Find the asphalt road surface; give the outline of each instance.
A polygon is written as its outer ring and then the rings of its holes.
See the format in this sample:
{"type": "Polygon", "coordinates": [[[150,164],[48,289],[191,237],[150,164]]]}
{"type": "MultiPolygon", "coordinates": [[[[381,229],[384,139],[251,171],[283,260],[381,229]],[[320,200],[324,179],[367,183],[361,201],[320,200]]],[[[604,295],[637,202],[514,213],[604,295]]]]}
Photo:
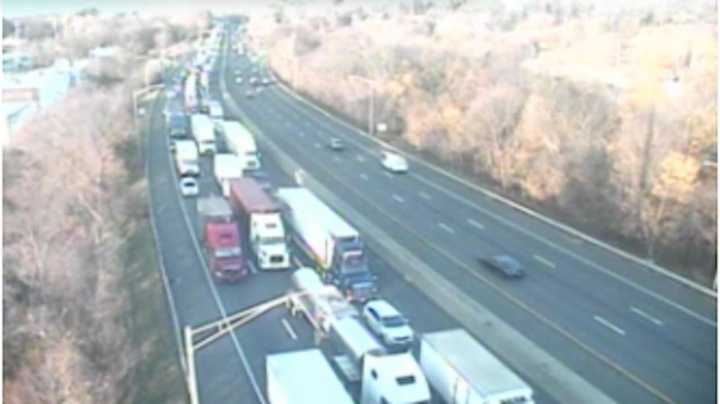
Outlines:
{"type": "MultiPolygon", "coordinates": [[[[407,176],[387,173],[379,164],[379,145],[290,96],[280,86],[270,86],[250,100],[244,96],[248,84],[235,85],[234,69],[246,69],[250,62],[245,58],[233,56],[225,73],[231,94],[251,121],[282,150],[290,155],[311,175],[343,200],[464,291],[588,381],[619,402],[649,402],[708,403],[716,401],[716,347],[715,300],[652,271],[637,263],[568,236],[557,229],[484,197],[472,188],[413,160],[407,176]],[[499,278],[477,264],[478,256],[501,253],[513,254],[527,267],[528,277],[516,282],[499,278]],[[348,148],[342,152],[333,152],[326,147],[331,136],[343,139],[348,148]]],[[[443,314],[420,310],[416,300],[400,300],[396,303],[419,325],[443,318],[443,314]]],[[[381,285],[382,293],[413,286],[389,284],[383,278],[381,285]]],[[[392,268],[377,268],[381,277],[394,273],[392,268]]],[[[520,374],[532,382],[533,376],[517,369],[520,374]]],[[[432,290],[412,296],[417,300],[432,290]]]]}

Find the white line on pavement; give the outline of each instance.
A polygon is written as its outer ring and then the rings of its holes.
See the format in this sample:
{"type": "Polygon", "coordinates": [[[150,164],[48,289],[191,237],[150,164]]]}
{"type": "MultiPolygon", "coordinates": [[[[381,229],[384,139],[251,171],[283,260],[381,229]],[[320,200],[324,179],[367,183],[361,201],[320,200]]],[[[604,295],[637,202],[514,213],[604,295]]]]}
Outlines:
{"type": "Polygon", "coordinates": [[[251,274],[257,274],[258,272],[257,268],[252,260],[249,260],[248,262],[251,274]]]}
{"type": "Polygon", "coordinates": [[[631,311],[659,326],[660,326],[664,325],[662,321],[654,317],[635,307],[631,306],[631,311]]]}
{"type": "Polygon", "coordinates": [[[314,142],[314,147],[318,149],[321,148],[321,144],[316,142],[315,144],[314,142]]]}
{"type": "Polygon", "coordinates": [[[438,222],[438,226],[450,233],[453,234],[456,232],[450,227],[444,223],[440,222],[439,224],[438,222]]]}
{"type": "Polygon", "coordinates": [[[467,222],[472,226],[482,230],[483,229],[486,227],[482,224],[473,219],[468,219],[467,222]]]}
{"type": "Polygon", "coordinates": [[[430,195],[423,191],[422,190],[419,194],[423,199],[430,200],[431,198],[431,196],[430,195]]]}
{"type": "Polygon", "coordinates": [[[394,193],[393,198],[394,200],[400,203],[403,203],[404,201],[405,200],[401,197],[395,194],[394,193]]]}
{"type": "Polygon", "coordinates": [[[356,155],[356,160],[360,162],[364,162],[365,160],[365,158],[361,155],[357,154],[359,155],[356,155]]]}
{"type": "Polygon", "coordinates": [[[297,340],[297,337],[291,326],[284,317],[281,321],[282,323],[289,335],[293,340],[297,340]]]}
{"type": "Polygon", "coordinates": [[[609,328],[615,332],[619,334],[624,336],[625,335],[625,331],[615,325],[611,323],[607,320],[603,318],[598,316],[594,316],[594,319],[601,324],[609,328]]]}
{"type": "Polygon", "coordinates": [[[360,174],[360,177],[364,180],[366,181],[370,178],[365,174],[360,174]]]}
{"type": "Polygon", "coordinates": [[[339,162],[341,161],[339,157],[338,156],[334,156],[333,159],[335,162],[339,162]]]}
{"type": "Polygon", "coordinates": [[[298,133],[300,137],[304,137],[305,135],[306,134],[302,131],[298,131],[300,132],[298,133]]]}
{"type": "Polygon", "coordinates": [[[539,255],[535,254],[532,256],[538,261],[549,267],[554,268],[556,268],[556,264],[549,260],[539,255]]]}
{"type": "Polygon", "coordinates": [[[293,261],[298,268],[303,266],[301,261],[295,256],[293,256],[293,261]]]}

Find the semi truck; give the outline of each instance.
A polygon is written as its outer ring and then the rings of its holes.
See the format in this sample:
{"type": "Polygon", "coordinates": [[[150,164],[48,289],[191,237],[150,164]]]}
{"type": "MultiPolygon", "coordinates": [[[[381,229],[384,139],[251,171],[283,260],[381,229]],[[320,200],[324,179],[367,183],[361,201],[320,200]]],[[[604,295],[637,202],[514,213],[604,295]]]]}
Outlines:
{"type": "Polygon", "coordinates": [[[200,171],[198,163],[198,154],[197,147],[194,141],[190,140],[177,140],[175,143],[175,161],[178,172],[180,176],[184,176],[191,175],[196,176],[200,174],[200,171]]]}
{"type": "Polygon", "coordinates": [[[229,181],[229,199],[239,219],[243,233],[246,237],[247,242],[254,254],[259,268],[265,270],[287,269],[290,265],[290,257],[289,250],[286,244],[286,235],[279,205],[262,189],[260,185],[251,178],[240,178],[229,181]]]}
{"type": "Polygon", "coordinates": [[[193,135],[197,143],[199,153],[201,154],[214,153],[216,149],[215,143],[214,126],[212,121],[207,115],[199,114],[193,114],[191,117],[191,123],[193,135]]]}
{"type": "Polygon", "coordinates": [[[168,116],[167,122],[168,128],[168,135],[173,138],[183,138],[187,136],[189,131],[188,126],[187,117],[183,114],[173,113],[168,116]]]}
{"type": "Polygon", "coordinates": [[[420,360],[421,366],[430,384],[448,404],[530,404],[534,402],[532,389],[488,350],[462,329],[452,329],[423,335],[420,350],[420,360]]]}
{"type": "Polygon", "coordinates": [[[429,386],[417,362],[410,352],[389,354],[356,317],[345,317],[332,322],[330,337],[332,342],[341,354],[333,358],[337,365],[349,382],[360,382],[360,404],[406,404],[429,403],[431,398],[429,386]]]}
{"type": "Polygon", "coordinates": [[[219,101],[215,100],[210,100],[208,101],[209,105],[209,114],[210,118],[214,121],[223,120],[224,118],[224,111],[222,105],[219,101]]]}
{"type": "Polygon", "coordinates": [[[235,154],[219,153],[214,155],[213,160],[213,173],[215,178],[225,197],[229,196],[230,185],[230,181],[244,177],[243,176],[243,163],[235,154]]]}
{"type": "Polygon", "coordinates": [[[347,300],[335,286],[323,284],[316,271],[310,268],[304,267],[296,270],[291,277],[290,311],[293,316],[300,311],[311,324],[315,330],[323,334],[328,334],[333,322],[346,317],[360,317],[358,310],[347,300]]]}
{"type": "Polygon", "coordinates": [[[216,127],[219,133],[222,137],[227,147],[230,151],[243,159],[245,163],[245,170],[256,170],[260,168],[260,163],[256,144],[252,133],[240,123],[236,121],[219,121],[216,127]]]}
{"type": "Polygon", "coordinates": [[[293,238],[296,244],[308,254],[314,261],[325,282],[335,284],[350,300],[362,302],[366,301],[377,293],[376,276],[369,271],[364,244],[357,231],[307,189],[298,187],[294,188],[281,188],[277,190],[276,195],[282,206],[285,217],[293,230],[293,238]]]}
{"type": "Polygon", "coordinates": [[[198,231],[208,259],[208,269],[216,278],[226,281],[236,281],[244,277],[249,273],[236,220],[228,203],[224,198],[216,196],[198,198],[197,204],[198,218],[198,231]]]}
{"type": "Polygon", "coordinates": [[[316,349],[297,351],[268,355],[266,359],[266,380],[267,386],[266,390],[267,398],[270,404],[353,404],[353,400],[331,368],[329,363],[320,350],[316,349]]]}

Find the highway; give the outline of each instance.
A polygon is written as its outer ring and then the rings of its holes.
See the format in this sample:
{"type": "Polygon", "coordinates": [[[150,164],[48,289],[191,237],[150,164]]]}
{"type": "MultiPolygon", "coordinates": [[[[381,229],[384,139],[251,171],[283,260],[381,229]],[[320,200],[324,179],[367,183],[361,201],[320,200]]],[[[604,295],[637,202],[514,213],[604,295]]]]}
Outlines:
{"type": "MultiPolygon", "coordinates": [[[[149,189],[151,200],[151,211],[156,226],[158,246],[163,266],[168,278],[168,289],[180,328],[205,324],[280,295],[289,289],[290,271],[253,273],[246,279],[236,284],[223,284],[212,279],[208,274],[202,250],[199,245],[195,221],[197,217],[194,198],[182,198],[177,191],[177,177],[168,147],[168,139],[161,111],[164,99],[154,105],[150,116],[147,154],[149,189]]],[[[309,348],[314,346],[311,328],[303,319],[291,317],[284,308],[278,308],[211,344],[197,354],[196,359],[200,402],[205,403],[264,403],[265,370],[264,363],[265,356],[272,353],[309,348]]],[[[404,313],[419,333],[453,328],[462,326],[405,279],[371,248],[369,252],[370,264],[379,276],[379,281],[383,286],[382,294],[404,313]]],[[[295,185],[290,174],[282,170],[272,154],[264,151],[262,162],[274,185],[279,186],[295,185]]],[[[201,195],[221,194],[211,175],[209,158],[203,157],[201,161],[201,195]]],[[[538,403],[558,403],[540,386],[532,383],[538,403]]],[[[301,265],[310,262],[298,250],[295,255],[301,265]]],[[[217,92],[217,81],[212,80],[211,91],[217,92]]],[[[326,352],[330,349],[325,342],[321,346],[326,352]]]]}
{"type": "MultiPolygon", "coordinates": [[[[656,402],[707,403],[716,401],[716,300],[631,261],[567,235],[555,228],[488,198],[469,186],[412,159],[409,175],[396,175],[385,172],[379,164],[380,145],[291,96],[279,86],[271,86],[251,100],[244,96],[246,87],[234,84],[233,70],[249,66],[247,58],[233,57],[225,74],[230,93],[247,117],[271,143],[289,155],[313,178],[337,197],[478,303],[533,340],[539,347],[618,402],[656,402]],[[522,261],[529,271],[527,278],[516,283],[500,279],[479,266],[476,261],[480,255],[510,253],[522,261]],[[349,147],[342,153],[331,152],[326,146],[330,135],[342,138],[349,147]]],[[[425,310],[421,310],[418,317],[411,314],[414,301],[398,304],[413,320],[431,321],[425,310]]],[[[381,294],[391,293],[399,287],[382,280],[381,294]]],[[[532,383],[536,375],[515,369],[532,383]]],[[[373,267],[381,277],[395,271],[373,267]]]]}

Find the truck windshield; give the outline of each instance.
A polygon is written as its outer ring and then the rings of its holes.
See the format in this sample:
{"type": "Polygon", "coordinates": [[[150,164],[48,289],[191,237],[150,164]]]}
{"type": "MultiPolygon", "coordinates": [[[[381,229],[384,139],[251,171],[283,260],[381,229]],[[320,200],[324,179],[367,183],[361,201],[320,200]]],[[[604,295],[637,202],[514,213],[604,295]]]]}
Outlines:
{"type": "Polygon", "coordinates": [[[241,249],[238,247],[230,247],[226,248],[218,248],[215,252],[215,257],[218,258],[227,258],[239,256],[241,255],[241,249]]]}
{"type": "Polygon", "coordinates": [[[354,251],[352,252],[347,252],[343,254],[342,268],[342,272],[346,274],[361,273],[367,271],[366,260],[364,253],[361,251],[354,251]]]}
{"type": "Polygon", "coordinates": [[[271,245],[284,244],[285,240],[284,237],[278,236],[274,237],[265,237],[260,239],[259,241],[261,245],[271,245]]]}

